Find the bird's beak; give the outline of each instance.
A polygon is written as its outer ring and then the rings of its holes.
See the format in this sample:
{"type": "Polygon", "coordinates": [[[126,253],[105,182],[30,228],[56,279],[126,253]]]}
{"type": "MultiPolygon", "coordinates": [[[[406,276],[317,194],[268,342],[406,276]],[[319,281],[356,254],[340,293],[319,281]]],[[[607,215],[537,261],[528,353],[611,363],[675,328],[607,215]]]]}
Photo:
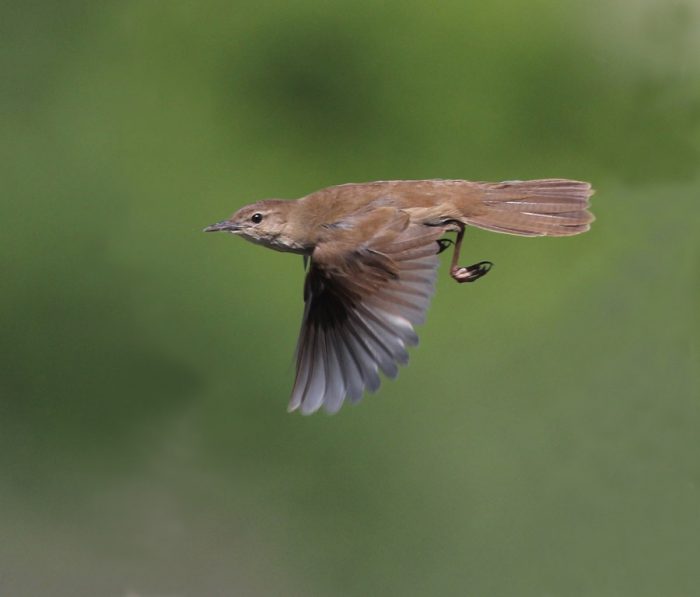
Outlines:
{"type": "Polygon", "coordinates": [[[204,232],[210,232],[225,231],[234,232],[239,230],[239,226],[226,220],[220,222],[213,224],[203,229],[204,232]]]}

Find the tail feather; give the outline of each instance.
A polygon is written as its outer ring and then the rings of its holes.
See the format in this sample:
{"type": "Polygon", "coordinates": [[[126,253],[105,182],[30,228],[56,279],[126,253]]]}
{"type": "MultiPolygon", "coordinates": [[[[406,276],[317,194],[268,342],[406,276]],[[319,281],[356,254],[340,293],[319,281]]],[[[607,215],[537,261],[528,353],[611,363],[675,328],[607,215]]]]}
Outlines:
{"type": "Polygon", "coordinates": [[[528,181],[509,181],[498,183],[483,183],[482,209],[466,217],[467,224],[494,231],[526,236],[567,236],[582,233],[589,229],[595,217],[586,209],[590,206],[588,200],[593,191],[589,183],[563,179],[545,179],[528,181]]]}

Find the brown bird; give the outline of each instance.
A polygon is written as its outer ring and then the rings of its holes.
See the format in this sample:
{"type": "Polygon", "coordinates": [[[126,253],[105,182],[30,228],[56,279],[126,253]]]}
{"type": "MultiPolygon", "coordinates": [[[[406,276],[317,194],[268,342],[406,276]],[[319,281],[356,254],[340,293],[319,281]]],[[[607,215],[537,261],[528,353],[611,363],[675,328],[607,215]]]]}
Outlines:
{"type": "Polygon", "coordinates": [[[206,228],[207,232],[226,231],[275,250],[300,254],[309,265],[304,288],[305,309],[296,352],[296,375],[288,411],[300,409],[303,414],[311,414],[323,406],[328,413],[338,412],[346,397],[358,402],[366,391],[375,392],[380,384],[379,371],[394,379],[399,365],[408,363],[407,347],[419,342],[413,326],[423,322],[434,289],[439,253],[454,244],[450,274],[458,282],[472,282],[489,272],[491,262],[481,262],[465,267],[457,265],[466,225],[522,236],[569,236],[587,231],[595,217],[587,210],[592,189],[589,183],[562,179],[546,179],[495,183],[446,180],[382,181],[329,187],[293,201],[271,199],[259,201],[236,211],[230,218],[206,228]],[[441,237],[447,232],[456,232],[455,243],[441,237]]]}

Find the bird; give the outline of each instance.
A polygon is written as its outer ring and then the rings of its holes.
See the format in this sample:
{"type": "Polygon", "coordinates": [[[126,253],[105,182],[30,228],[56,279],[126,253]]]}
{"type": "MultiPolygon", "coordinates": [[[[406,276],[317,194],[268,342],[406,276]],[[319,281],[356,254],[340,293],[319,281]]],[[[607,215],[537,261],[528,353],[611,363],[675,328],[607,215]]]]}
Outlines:
{"type": "Polygon", "coordinates": [[[493,264],[485,260],[465,267],[458,264],[464,233],[468,226],[520,236],[570,236],[588,231],[595,217],[588,209],[593,190],[590,183],[565,179],[513,180],[494,183],[463,180],[432,179],[424,180],[395,180],[342,184],[324,188],[296,200],[264,199],[240,208],[229,218],[206,227],[204,232],[226,232],[271,249],[302,255],[306,272],[302,323],[296,349],[296,374],[287,410],[309,415],[323,407],[328,414],[336,413],[346,401],[359,402],[366,392],[374,393],[380,386],[380,372],[389,378],[396,378],[399,366],[408,363],[408,348],[419,343],[414,326],[423,323],[434,289],[440,253],[453,246],[450,276],[459,283],[474,282],[490,271],[493,264]],[[445,233],[457,233],[454,242],[445,233]]]}

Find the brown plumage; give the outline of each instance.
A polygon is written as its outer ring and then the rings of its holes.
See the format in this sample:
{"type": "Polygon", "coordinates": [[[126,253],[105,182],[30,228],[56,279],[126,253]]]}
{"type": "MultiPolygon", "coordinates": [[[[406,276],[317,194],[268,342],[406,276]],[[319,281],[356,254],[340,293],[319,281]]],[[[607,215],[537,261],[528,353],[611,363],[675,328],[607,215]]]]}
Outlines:
{"type": "Polygon", "coordinates": [[[227,231],[276,250],[301,254],[310,262],[304,290],[305,308],[297,350],[297,373],[288,409],[310,414],[323,406],[329,413],[338,411],[346,397],[358,402],[365,391],[375,391],[380,385],[379,371],[392,378],[397,375],[398,365],[408,362],[407,347],[418,342],[413,326],[423,321],[433,292],[439,253],[446,248],[444,232],[457,232],[450,275],[459,282],[472,282],[489,271],[488,261],[462,268],[457,263],[465,226],[471,225],[493,231],[526,236],[567,236],[587,231],[594,218],[587,208],[592,189],[588,183],[559,179],[486,183],[452,180],[384,181],[328,187],[295,201],[263,200],[239,209],[230,219],[210,226],[205,231],[227,231]]]}

